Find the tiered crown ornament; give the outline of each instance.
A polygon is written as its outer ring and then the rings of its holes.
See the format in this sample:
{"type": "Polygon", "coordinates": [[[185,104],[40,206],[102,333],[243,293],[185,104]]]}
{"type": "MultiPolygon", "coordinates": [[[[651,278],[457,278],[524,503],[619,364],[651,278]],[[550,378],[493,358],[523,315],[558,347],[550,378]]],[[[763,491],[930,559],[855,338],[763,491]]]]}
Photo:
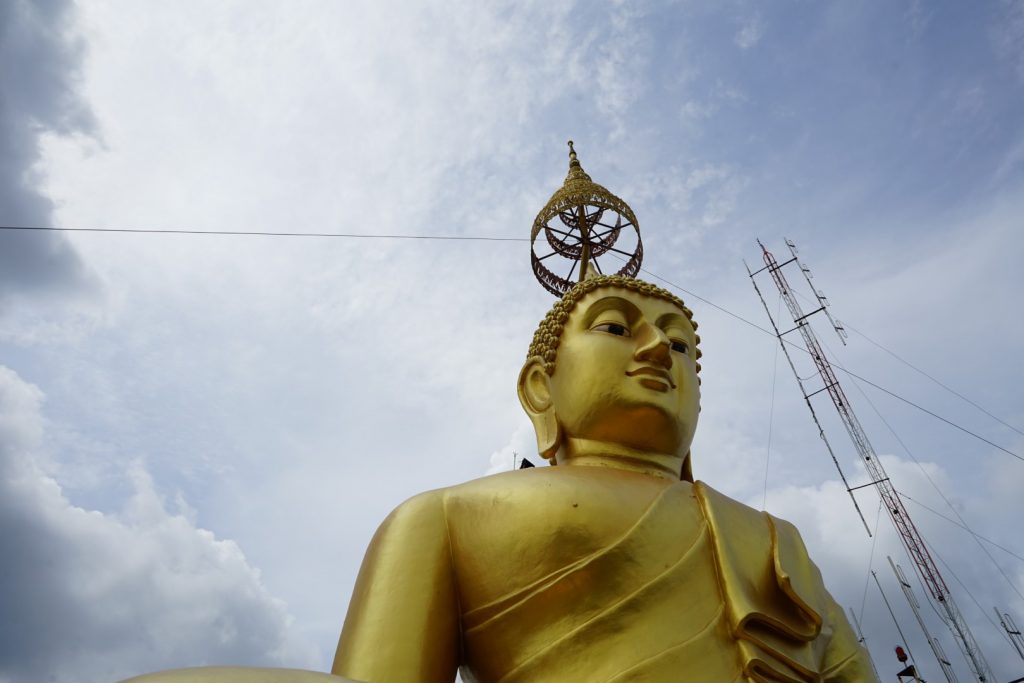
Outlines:
{"type": "Polygon", "coordinates": [[[531,231],[532,267],[539,282],[552,294],[561,297],[578,281],[605,274],[612,274],[633,278],[639,272],[643,256],[643,249],[638,224],[632,210],[624,201],[593,181],[582,168],[571,141],[569,141],[569,171],[563,186],[554,194],[536,217],[531,231]],[[618,270],[607,270],[609,255],[623,264],[618,270]],[[550,260],[555,255],[567,261],[550,260]],[[605,268],[598,260],[605,256],[605,268]],[[543,231],[544,240],[537,239],[543,231]]]}

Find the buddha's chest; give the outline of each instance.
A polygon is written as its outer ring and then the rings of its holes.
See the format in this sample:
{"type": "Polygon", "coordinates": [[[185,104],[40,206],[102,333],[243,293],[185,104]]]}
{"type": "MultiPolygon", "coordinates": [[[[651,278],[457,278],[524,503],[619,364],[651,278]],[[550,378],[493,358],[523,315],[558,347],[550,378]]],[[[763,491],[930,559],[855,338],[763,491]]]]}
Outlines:
{"type": "MultiPolygon", "coordinates": [[[[722,605],[709,530],[694,500],[670,490],[649,503],[618,528],[570,524],[553,530],[539,552],[529,549],[537,564],[523,562],[524,552],[510,554],[507,561],[520,567],[519,580],[507,575],[507,583],[482,600],[463,602],[463,637],[467,655],[486,681],[510,676],[510,680],[606,680],[642,664],[658,670],[688,645],[723,639],[722,605]],[[585,662],[586,672],[571,669],[585,662]]],[[[732,674],[735,660],[726,656],[726,669],[732,674]]]]}
{"type": "MultiPolygon", "coordinates": [[[[500,602],[531,587],[570,573],[573,577],[558,590],[583,595],[600,587],[617,586],[620,581],[666,568],[693,547],[702,544],[707,529],[700,506],[689,487],[675,486],[652,495],[627,490],[580,486],[568,496],[518,501],[513,498],[484,506],[459,521],[452,537],[453,558],[464,613],[500,602]]],[[[713,573],[713,560],[708,556],[700,566],[713,573]]]]}

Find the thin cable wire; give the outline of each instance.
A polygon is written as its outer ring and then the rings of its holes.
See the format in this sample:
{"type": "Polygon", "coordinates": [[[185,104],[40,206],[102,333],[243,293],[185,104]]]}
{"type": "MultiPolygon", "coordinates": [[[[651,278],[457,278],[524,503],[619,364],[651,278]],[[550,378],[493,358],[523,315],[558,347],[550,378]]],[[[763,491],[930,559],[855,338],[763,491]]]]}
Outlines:
{"type": "MultiPolygon", "coordinates": [[[[849,324],[844,322],[844,328],[852,330],[867,341],[941,387],[948,392],[954,395],[1001,424],[1023,436],[1024,432],[995,415],[971,399],[950,387],[922,369],[916,366],[849,324]]],[[[795,294],[806,302],[811,303],[810,298],[793,289],[795,294]]]]}
{"type": "MultiPolygon", "coordinates": [[[[908,457],[913,461],[925,478],[959,520],[961,527],[968,531],[982,550],[1018,597],[1024,602],[1024,596],[988,550],[981,542],[980,538],[969,526],[963,517],[929,474],[918,459],[910,450],[906,444],[861,388],[858,382],[854,380],[855,387],[899,444],[908,457]]],[[[832,353],[830,348],[828,353],[832,353]]]]}
{"type": "MultiPolygon", "coordinates": [[[[958,525],[969,532],[995,567],[1019,598],[1024,602],[1024,596],[987,549],[981,542],[978,535],[970,528],[967,522],[923,466],[889,422],[885,418],[861,387],[858,381],[854,378],[853,385],[899,444],[905,453],[912,461],[937,494],[941,497],[947,506],[960,521],[958,525]]],[[[826,351],[833,357],[837,356],[827,343],[823,341],[826,351]]]]}
{"type": "MultiPolygon", "coordinates": [[[[778,359],[778,354],[780,346],[773,343],[774,352],[770,407],[766,456],[762,505],[762,509],[766,509],[766,502],[768,483],[771,448],[773,432],[774,406],[775,402],[778,359]]],[[[781,306],[782,298],[780,293],[777,308],[777,317],[781,311],[781,306]]]]}
{"type": "Polygon", "coordinates": [[[922,369],[916,366],[858,330],[852,326],[844,322],[844,326],[848,329],[852,330],[867,341],[936,384],[974,407],[999,423],[1021,435],[1024,436],[1024,432],[995,415],[977,403],[966,396],[950,387],[922,369]]]}
{"type": "Polygon", "coordinates": [[[926,543],[926,545],[931,546],[927,549],[934,554],[953,577],[990,624],[1004,639],[1012,645],[1009,635],[995,623],[978,601],[951,567],[935,549],[934,545],[926,543]]]}
{"type": "Polygon", "coordinates": [[[907,500],[919,506],[952,524],[970,532],[977,537],[1017,559],[1024,562],[1024,556],[1021,555],[992,540],[978,534],[973,533],[970,529],[953,519],[944,515],[936,510],[917,500],[902,491],[897,490],[898,495],[907,500]]]}
{"type": "MultiPolygon", "coordinates": [[[[958,518],[961,522],[960,526],[968,531],[1015,593],[1024,601],[1024,597],[1014,583],[1006,574],[998,563],[981,541],[978,535],[968,527],[966,522],[928,473],[920,462],[862,389],[858,381],[854,378],[853,382],[854,386],[897,441],[934,489],[958,518]]],[[[991,624],[995,626],[994,622],[987,615],[974,597],[959,578],[942,558],[935,553],[967,594],[983,613],[991,624]]],[[[821,341],[826,350],[833,358],[837,356],[827,342],[821,341]]],[[[922,536],[922,541],[928,546],[932,546],[922,536]]],[[[904,495],[897,491],[898,495],[904,495]]]]}
{"type": "MultiPolygon", "coordinates": [[[[642,272],[712,307],[760,331],[773,337],[775,336],[772,332],[741,316],[730,311],[699,295],[644,268],[640,268],[642,272]]],[[[625,261],[625,259],[620,260],[625,261]]]]}
{"type": "MultiPolygon", "coordinates": [[[[528,238],[440,235],[417,235],[346,233],[288,232],[254,231],[210,231],[174,229],[100,228],[80,228],[29,226],[0,226],[1,230],[70,232],[124,233],[145,234],[177,234],[204,235],[298,237],[423,240],[518,242],[528,242],[528,238]]],[[[1024,457],[997,444],[891,391],[834,363],[834,367],[907,404],[975,438],[1024,462],[1024,457]]],[[[766,329],[646,269],[640,268],[643,272],[770,336],[776,336],[766,329]]],[[[807,350],[787,340],[782,341],[807,354],[807,350]]]]}
{"type": "Polygon", "coordinates": [[[529,238],[444,235],[413,235],[391,234],[346,233],[294,232],[248,231],[171,229],[107,228],[81,228],[22,226],[0,226],[0,230],[70,232],[121,233],[146,234],[173,234],[206,235],[299,237],[378,239],[433,240],[468,241],[523,242],[529,242],[529,238]]]}
{"type": "Polygon", "coordinates": [[[873,568],[873,559],[878,536],[878,529],[883,502],[880,496],[874,531],[872,538],[872,543],[867,574],[865,580],[864,587],[858,620],[862,623],[869,583],[873,568]]]}
{"type": "MultiPolygon", "coordinates": [[[[857,374],[832,361],[833,367],[921,411],[979,440],[1024,462],[1024,457],[997,444],[924,407],[889,390],[857,374]]],[[[662,282],[697,299],[730,316],[768,335],[775,337],[774,333],[741,316],[730,311],[668,280],[657,275],[646,269],[641,268],[641,271],[662,282]]],[[[784,339],[783,343],[806,354],[810,354],[806,348],[784,339]]]]}
{"type": "Polygon", "coordinates": [[[881,391],[886,394],[903,402],[983,442],[1019,460],[1024,461],[1024,457],[997,444],[988,439],[949,420],[920,405],[893,392],[841,366],[832,363],[833,366],[850,376],[863,382],[881,391]]]}

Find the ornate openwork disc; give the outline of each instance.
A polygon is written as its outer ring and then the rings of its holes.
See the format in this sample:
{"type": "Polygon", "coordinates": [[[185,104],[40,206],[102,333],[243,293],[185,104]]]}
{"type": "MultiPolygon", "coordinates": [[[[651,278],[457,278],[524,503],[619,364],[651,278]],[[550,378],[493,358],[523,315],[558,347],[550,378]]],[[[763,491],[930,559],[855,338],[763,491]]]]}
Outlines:
{"type": "Polygon", "coordinates": [[[640,270],[643,252],[638,223],[631,209],[625,202],[591,179],[583,170],[573,147],[573,141],[569,141],[569,171],[563,186],[554,194],[535,219],[531,233],[532,267],[537,279],[549,292],[560,297],[578,281],[601,274],[616,274],[634,278],[640,270]]]}

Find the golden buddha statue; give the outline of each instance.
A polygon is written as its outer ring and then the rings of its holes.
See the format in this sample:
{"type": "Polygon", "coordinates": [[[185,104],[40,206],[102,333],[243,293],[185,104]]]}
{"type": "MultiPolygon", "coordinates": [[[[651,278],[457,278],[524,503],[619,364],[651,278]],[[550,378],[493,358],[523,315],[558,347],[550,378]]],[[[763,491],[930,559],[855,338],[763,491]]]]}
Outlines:
{"type": "MultiPolygon", "coordinates": [[[[852,683],[877,680],[841,609],[833,602],[793,525],[730,499],[692,477],[690,450],[700,409],[699,339],[692,313],[675,294],[626,276],[594,276],[582,248],[584,279],[570,287],[540,324],[517,382],[519,398],[535,428],[539,453],[553,465],[502,473],[419,495],[400,505],[381,525],[368,548],[353,594],[332,668],[333,675],[374,683],[451,683],[459,670],[464,681],[497,682],[690,681],[704,683],[763,681],[852,683]]],[[[196,673],[173,681],[219,680],[196,673]]]]}
{"type": "Polygon", "coordinates": [[[691,477],[689,449],[699,414],[698,341],[691,313],[676,296],[649,283],[608,275],[589,279],[573,287],[552,309],[538,329],[518,382],[519,399],[535,426],[539,452],[554,465],[503,473],[420,495],[399,506],[380,527],[364,559],[338,648],[332,672],[365,681],[452,681],[459,666],[465,681],[810,681],[857,682],[875,680],[870,664],[840,609],[828,594],[794,526],[733,501],[691,477]]]}
{"type": "Polygon", "coordinates": [[[452,681],[458,668],[465,681],[688,681],[714,683],[734,681],[855,682],[876,680],[869,659],[822,581],[794,526],[725,497],[692,477],[690,450],[699,412],[699,338],[691,311],[672,293],[634,278],[642,253],[636,219],[630,207],[584,173],[571,142],[569,176],[534,221],[533,240],[543,233],[554,252],[578,260],[580,279],[575,285],[551,272],[534,250],[533,270],[546,289],[562,296],[538,327],[518,381],[518,395],[535,428],[539,453],[556,466],[521,469],[422,494],[399,506],[381,525],[364,558],[334,661],[333,673],[364,681],[452,681]],[[618,276],[602,276],[596,261],[629,226],[636,231],[637,246],[618,276]]]}

